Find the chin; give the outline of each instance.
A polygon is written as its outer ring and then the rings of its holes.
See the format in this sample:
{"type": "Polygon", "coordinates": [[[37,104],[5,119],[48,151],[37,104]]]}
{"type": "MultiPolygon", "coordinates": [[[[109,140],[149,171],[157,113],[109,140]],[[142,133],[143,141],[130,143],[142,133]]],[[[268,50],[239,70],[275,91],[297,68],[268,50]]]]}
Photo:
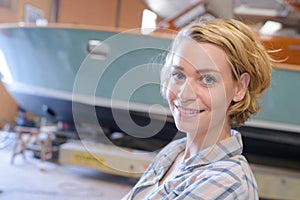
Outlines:
{"type": "Polygon", "coordinates": [[[177,129],[182,132],[189,133],[195,133],[200,131],[198,130],[205,130],[209,127],[205,126],[203,126],[199,124],[196,124],[192,121],[188,122],[177,122],[176,125],[177,129]]]}

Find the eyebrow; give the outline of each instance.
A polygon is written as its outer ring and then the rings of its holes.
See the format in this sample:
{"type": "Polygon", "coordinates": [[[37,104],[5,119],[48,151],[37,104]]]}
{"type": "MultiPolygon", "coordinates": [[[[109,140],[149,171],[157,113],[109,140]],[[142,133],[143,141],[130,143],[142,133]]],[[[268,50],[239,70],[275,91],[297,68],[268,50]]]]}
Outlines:
{"type": "MultiPolygon", "coordinates": [[[[210,69],[209,68],[205,69],[200,69],[196,71],[201,74],[202,73],[212,72],[217,73],[222,73],[219,71],[214,69],[210,69]]],[[[181,66],[176,65],[172,65],[173,68],[179,69],[183,71],[184,71],[184,68],[181,66]]]]}

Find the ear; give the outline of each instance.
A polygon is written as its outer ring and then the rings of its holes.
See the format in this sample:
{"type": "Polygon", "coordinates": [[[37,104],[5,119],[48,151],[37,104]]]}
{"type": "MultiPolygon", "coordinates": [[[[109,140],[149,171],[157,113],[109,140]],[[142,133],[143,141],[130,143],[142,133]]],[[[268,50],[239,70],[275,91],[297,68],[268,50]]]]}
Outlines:
{"type": "Polygon", "coordinates": [[[247,91],[250,80],[250,75],[248,73],[244,73],[240,76],[240,80],[238,81],[234,97],[233,96],[233,101],[236,102],[237,102],[241,101],[244,97],[247,91]]]}

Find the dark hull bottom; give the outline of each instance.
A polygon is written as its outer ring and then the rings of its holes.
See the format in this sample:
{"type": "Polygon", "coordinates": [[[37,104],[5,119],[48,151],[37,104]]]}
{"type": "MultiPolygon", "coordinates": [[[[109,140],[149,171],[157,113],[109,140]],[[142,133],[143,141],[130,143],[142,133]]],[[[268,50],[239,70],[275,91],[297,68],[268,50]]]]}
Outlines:
{"type": "MultiPolygon", "coordinates": [[[[21,107],[39,116],[43,116],[52,121],[61,121],[70,123],[74,123],[73,112],[77,116],[75,119],[76,123],[98,124],[108,132],[104,132],[109,138],[111,133],[115,132],[124,132],[124,137],[113,140],[114,143],[121,146],[145,150],[152,151],[160,149],[176,137],[180,137],[184,136],[178,132],[171,118],[168,118],[168,122],[166,122],[161,130],[156,134],[148,138],[144,133],[138,133],[135,127],[127,126],[125,132],[124,129],[119,127],[114,119],[111,108],[75,103],[72,111],[72,102],[70,101],[44,97],[12,92],[12,96],[14,97],[21,107]],[[96,112],[97,118],[96,120],[92,118],[91,111],[96,112]],[[142,138],[134,137],[140,134],[142,138]]],[[[243,134],[244,148],[244,153],[251,162],[259,164],[285,166],[287,167],[298,168],[299,165],[295,166],[291,161],[298,163],[300,163],[300,134],[296,133],[274,130],[260,128],[256,128],[244,126],[239,128],[239,131],[243,134]]],[[[150,121],[149,115],[141,112],[130,112],[130,116],[133,121],[140,126],[146,126],[150,121]]],[[[125,124],[128,117],[128,112],[121,110],[115,110],[114,112],[118,114],[119,119],[125,119],[125,124]]],[[[154,123],[160,123],[159,119],[151,121],[154,123]]]]}
{"type": "Polygon", "coordinates": [[[47,97],[38,96],[29,94],[14,92],[10,92],[10,93],[22,108],[38,116],[44,117],[48,120],[54,122],[65,122],[71,124],[76,124],[76,128],[83,126],[89,125],[94,128],[93,131],[98,132],[104,132],[108,137],[115,132],[121,132],[125,134],[121,141],[119,138],[113,141],[121,146],[130,147],[135,146],[139,149],[150,150],[155,150],[160,149],[176,137],[180,137],[171,117],[167,117],[167,122],[165,122],[161,130],[153,130],[155,133],[147,133],[139,131],[135,126],[142,127],[147,126],[150,122],[156,124],[162,124],[161,116],[156,116],[151,120],[148,114],[143,112],[131,111],[130,112],[118,109],[113,110],[107,107],[95,106],[79,103],[72,103],[72,101],[47,97]],[[131,125],[128,122],[129,117],[136,125],[131,125]],[[118,122],[115,121],[114,116],[117,116],[118,122]],[[118,126],[121,124],[122,127],[118,126]]]}
{"type": "Polygon", "coordinates": [[[269,129],[257,128],[244,126],[239,128],[239,130],[243,136],[244,149],[244,153],[248,160],[253,163],[270,166],[290,168],[296,170],[300,170],[300,134],[295,132],[281,131],[269,129]]]}

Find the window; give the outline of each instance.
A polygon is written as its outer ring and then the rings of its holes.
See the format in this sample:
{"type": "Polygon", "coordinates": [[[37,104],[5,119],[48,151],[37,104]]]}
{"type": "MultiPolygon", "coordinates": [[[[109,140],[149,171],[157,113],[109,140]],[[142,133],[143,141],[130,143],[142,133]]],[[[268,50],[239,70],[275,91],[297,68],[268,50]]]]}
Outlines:
{"type": "Polygon", "coordinates": [[[156,27],[156,23],[157,15],[153,12],[147,9],[144,9],[142,18],[141,33],[144,34],[148,34],[154,31],[156,27]]]}

